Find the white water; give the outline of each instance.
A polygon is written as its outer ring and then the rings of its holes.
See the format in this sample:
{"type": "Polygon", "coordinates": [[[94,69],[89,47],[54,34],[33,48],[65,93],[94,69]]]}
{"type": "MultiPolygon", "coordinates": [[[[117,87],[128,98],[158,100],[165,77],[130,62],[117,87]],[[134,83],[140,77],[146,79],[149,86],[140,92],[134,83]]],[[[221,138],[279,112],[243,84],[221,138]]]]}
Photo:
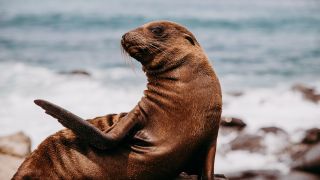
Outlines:
{"type": "MultiPolygon", "coordinates": [[[[104,71],[92,69],[92,77],[77,75],[63,75],[47,68],[31,66],[21,63],[0,63],[0,81],[2,92],[0,96],[0,126],[1,128],[0,135],[4,135],[20,131],[24,132],[32,138],[33,149],[45,138],[51,134],[63,128],[57,121],[44,113],[44,111],[34,104],[33,100],[39,98],[46,99],[62,106],[80,116],[84,118],[90,118],[111,113],[116,113],[129,111],[140,100],[145,85],[142,83],[124,83],[117,85],[113,83],[118,80],[122,80],[128,78],[141,79],[143,75],[137,68],[134,73],[131,68],[114,68],[104,71]]],[[[224,93],[224,102],[223,115],[238,117],[244,119],[248,126],[245,130],[250,133],[256,133],[260,127],[269,126],[277,126],[282,128],[289,132],[292,138],[290,142],[300,138],[303,129],[314,127],[320,127],[320,105],[305,100],[300,93],[292,91],[289,85],[272,88],[260,88],[244,90],[244,95],[236,97],[224,93]]],[[[266,140],[266,144],[269,149],[268,154],[250,153],[243,151],[233,151],[226,154],[218,151],[216,163],[217,172],[223,173],[230,172],[237,170],[254,169],[270,169],[275,168],[284,172],[289,171],[285,162],[279,162],[277,158],[272,154],[273,150],[269,147],[278,146],[283,142],[271,137],[266,140]]],[[[219,143],[219,148],[235,137],[235,134],[228,137],[220,136],[219,143]]]]}

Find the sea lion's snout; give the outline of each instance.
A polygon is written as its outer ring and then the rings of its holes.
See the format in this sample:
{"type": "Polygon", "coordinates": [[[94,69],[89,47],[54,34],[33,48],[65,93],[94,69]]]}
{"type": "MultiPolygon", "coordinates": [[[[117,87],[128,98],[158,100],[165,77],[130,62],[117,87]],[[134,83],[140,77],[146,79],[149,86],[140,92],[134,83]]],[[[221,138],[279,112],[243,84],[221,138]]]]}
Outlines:
{"type": "Polygon", "coordinates": [[[122,35],[122,40],[125,40],[126,36],[128,33],[124,33],[126,34],[122,35]]]}
{"type": "Polygon", "coordinates": [[[122,35],[121,44],[123,48],[128,48],[130,44],[128,42],[128,38],[129,34],[128,33],[124,33],[126,34],[122,35]]]}
{"type": "Polygon", "coordinates": [[[151,58],[152,60],[152,53],[153,51],[148,47],[148,43],[146,37],[143,33],[143,30],[139,28],[128,32],[123,35],[121,41],[121,45],[124,51],[130,56],[137,60],[143,64],[147,63],[151,58]]]}

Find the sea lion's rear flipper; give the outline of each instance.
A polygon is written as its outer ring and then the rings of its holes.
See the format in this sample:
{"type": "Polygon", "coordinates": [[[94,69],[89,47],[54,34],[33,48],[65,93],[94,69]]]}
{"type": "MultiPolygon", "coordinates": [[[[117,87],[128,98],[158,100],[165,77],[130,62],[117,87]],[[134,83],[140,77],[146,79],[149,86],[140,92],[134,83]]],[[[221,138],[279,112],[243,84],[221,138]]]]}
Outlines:
{"type": "Polygon", "coordinates": [[[73,131],[77,136],[86,141],[91,145],[99,149],[107,149],[113,147],[120,142],[131,129],[135,124],[136,121],[125,121],[121,120],[111,129],[106,133],[103,132],[88,122],[63,108],[56,105],[47,101],[38,99],[34,101],[37,105],[44,109],[46,113],[55,118],[64,126],[69,129],[73,131]]]}

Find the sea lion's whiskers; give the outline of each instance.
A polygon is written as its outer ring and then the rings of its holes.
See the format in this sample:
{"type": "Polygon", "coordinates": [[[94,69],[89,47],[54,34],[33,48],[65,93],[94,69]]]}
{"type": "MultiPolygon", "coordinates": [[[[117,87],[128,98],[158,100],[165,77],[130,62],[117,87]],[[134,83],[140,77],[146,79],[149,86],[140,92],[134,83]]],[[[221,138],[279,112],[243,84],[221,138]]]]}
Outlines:
{"type": "MultiPolygon", "coordinates": [[[[152,46],[151,47],[156,49],[159,50],[159,53],[163,53],[163,54],[166,58],[167,55],[171,55],[169,54],[165,51],[166,50],[161,49],[152,43],[148,45],[152,46]]],[[[159,45],[160,47],[160,44],[156,44],[159,45]]]]}
{"type": "Polygon", "coordinates": [[[132,70],[136,75],[135,67],[132,61],[132,57],[131,59],[127,51],[125,51],[125,49],[120,45],[122,59],[125,61],[125,64],[130,66],[130,70],[131,68],[132,70]]]}
{"type": "Polygon", "coordinates": [[[166,52],[164,48],[160,48],[161,46],[162,45],[156,46],[155,44],[151,44],[151,46],[159,50],[160,52],[161,53],[168,54],[168,52],[166,52]],[[160,46],[160,47],[159,48],[159,46],[160,46]]]}

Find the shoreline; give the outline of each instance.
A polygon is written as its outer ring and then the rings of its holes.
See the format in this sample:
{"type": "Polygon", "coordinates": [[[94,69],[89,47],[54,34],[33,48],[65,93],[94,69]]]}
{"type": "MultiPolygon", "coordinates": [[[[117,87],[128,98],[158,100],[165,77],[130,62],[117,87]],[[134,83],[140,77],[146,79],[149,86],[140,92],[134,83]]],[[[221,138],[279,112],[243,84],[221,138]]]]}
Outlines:
{"type": "MultiPolygon", "coordinates": [[[[305,161],[301,164],[301,159],[306,159],[305,155],[310,157],[310,151],[315,148],[320,149],[320,128],[315,127],[304,131],[303,136],[298,140],[293,141],[288,133],[281,128],[273,126],[266,127],[258,129],[255,133],[251,133],[245,129],[247,125],[242,119],[231,117],[222,117],[218,139],[218,148],[216,158],[216,169],[215,173],[219,174],[223,174],[230,179],[245,179],[254,177],[259,178],[272,178],[276,179],[291,178],[303,178],[312,180],[320,177],[320,174],[314,168],[319,168],[320,162],[320,151],[315,150],[311,156],[316,157],[317,161],[310,166],[316,166],[309,168],[305,161]]],[[[31,139],[22,132],[19,132],[8,136],[0,137],[0,179],[7,179],[11,177],[25,157],[31,152],[31,139]]],[[[182,175],[177,179],[187,179],[194,178],[194,176],[182,175]]]]}

